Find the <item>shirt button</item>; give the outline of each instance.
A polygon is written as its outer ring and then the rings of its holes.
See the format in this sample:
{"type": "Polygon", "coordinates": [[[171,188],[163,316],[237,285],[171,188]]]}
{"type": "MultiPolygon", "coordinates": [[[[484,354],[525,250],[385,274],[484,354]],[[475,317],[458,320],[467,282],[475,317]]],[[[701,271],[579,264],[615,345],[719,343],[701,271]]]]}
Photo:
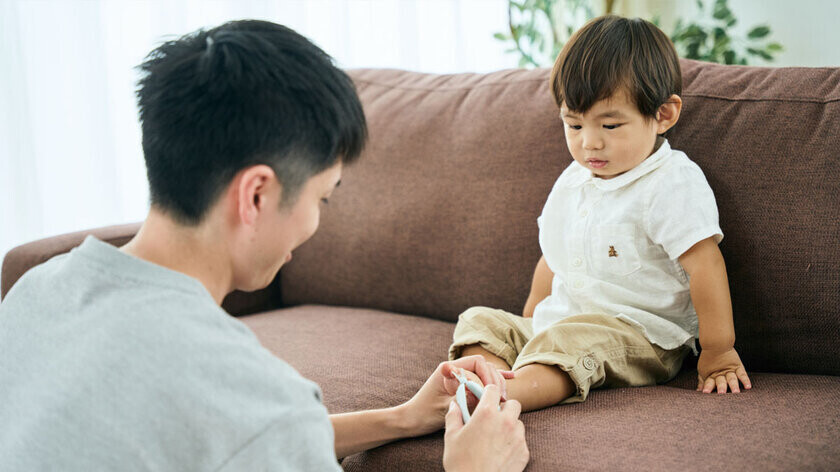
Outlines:
{"type": "Polygon", "coordinates": [[[596,362],[595,361],[592,357],[588,356],[583,358],[583,365],[585,369],[590,370],[594,370],[596,366],[596,362]]]}
{"type": "Polygon", "coordinates": [[[575,258],[572,263],[574,267],[580,267],[582,264],[582,259],[580,258],[575,258]]]}
{"type": "Polygon", "coordinates": [[[578,289],[583,288],[584,285],[583,281],[579,280],[578,280],[574,282],[574,287],[578,289]]]}
{"type": "Polygon", "coordinates": [[[586,217],[588,215],[588,211],[586,210],[581,210],[579,214],[580,214],[581,217],[586,217]]]}

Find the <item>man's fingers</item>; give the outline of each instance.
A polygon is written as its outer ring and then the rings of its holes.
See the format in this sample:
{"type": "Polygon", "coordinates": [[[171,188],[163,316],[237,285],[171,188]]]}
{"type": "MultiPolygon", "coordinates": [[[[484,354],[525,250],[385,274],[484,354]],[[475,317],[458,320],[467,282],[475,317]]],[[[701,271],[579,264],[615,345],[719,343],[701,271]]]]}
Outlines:
{"type": "Polygon", "coordinates": [[[495,380],[494,383],[500,386],[500,391],[501,401],[504,401],[506,398],[506,386],[505,381],[498,369],[492,365],[487,366],[493,371],[493,375],[495,380]]]}
{"type": "Polygon", "coordinates": [[[490,366],[482,356],[470,356],[473,363],[473,370],[478,376],[481,381],[484,385],[492,384],[496,381],[492,367],[490,366]]]}
{"type": "Polygon", "coordinates": [[[738,379],[734,372],[730,372],[726,374],[726,380],[730,389],[734,393],[740,393],[738,379]]]}
{"type": "Polygon", "coordinates": [[[736,374],[738,378],[739,378],[745,389],[751,389],[751,382],[744,368],[740,367],[740,368],[736,369],[736,374]]]}
{"type": "Polygon", "coordinates": [[[464,425],[461,410],[455,401],[451,401],[449,409],[445,417],[445,428],[447,432],[454,432],[460,430],[464,425]]]}
{"type": "Polygon", "coordinates": [[[473,355],[460,358],[450,362],[457,367],[460,367],[475,373],[479,378],[482,384],[486,385],[495,383],[494,371],[484,358],[478,355],[473,355]]]}
{"type": "Polygon", "coordinates": [[[511,415],[516,418],[518,418],[521,412],[522,406],[521,408],[521,403],[515,400],[509,400],[501,405],[501,409],[503,413],[511,415]]]}
{"type": "MultiPolygon", "coordinates": [[[[470,371],[476,374],[483,385],[489,385],[494,384],[500,386],[501,397],[506,399],[505,375],[500,372],[495,366],[489,363],[481,356],[475,355],[473,356],[466,356],[451,362],[456,366],[470,371]]],[[[510,378],[514,377],[511,371],[510,378]]]]}
{"type": "Polygon", "coordinates": [[[475,410],[477,412],[482,409],[489,409],[498,410],[500,401],[500,390],[498,386],[493,384],[485,386],[484,393],[475,410]]]}
{"type": "Polygon", "coordinates": [[[440,365],[439,370],[444,379],[443,385],[444,389],[448,395],[454,395],[459,384],[458,380],[454,377],[453,373],[458,369],[450,362],[445,362],[440,365]]]}

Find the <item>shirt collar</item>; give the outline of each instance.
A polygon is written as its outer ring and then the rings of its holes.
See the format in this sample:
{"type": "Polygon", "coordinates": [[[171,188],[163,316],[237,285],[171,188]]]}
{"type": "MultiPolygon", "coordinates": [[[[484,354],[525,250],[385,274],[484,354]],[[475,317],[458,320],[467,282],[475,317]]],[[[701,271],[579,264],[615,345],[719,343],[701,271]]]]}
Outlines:
{"type": "Polygon", "coordinates": [[[71,254],[92,261],[101,267],[100,272],[104,274],[108,274],[116,279],[130,279],[145,283],[150,283],[192,292],[213,298],[204,285],[197,279],[185,274],[130,255],[121,251],[117,247],[102,241],[89,234],[80,246],[72,250],[71,254]]]}
{"type": "Polygon", "coordinates": [[[611,179],[605,179],[596,177],[587,169],[575,161],[571,165],[577,167],[576,178],[569,182],[568,187],[577,187],[591,182],[597,188],[604,191],[610,191],[618,189],[631,183],[658,168],[665,162],[665,158],[671,153],[671,149],[667,139],[664,139],[658,150],[648,157],[638,165],[625,173],[611,179]]]}

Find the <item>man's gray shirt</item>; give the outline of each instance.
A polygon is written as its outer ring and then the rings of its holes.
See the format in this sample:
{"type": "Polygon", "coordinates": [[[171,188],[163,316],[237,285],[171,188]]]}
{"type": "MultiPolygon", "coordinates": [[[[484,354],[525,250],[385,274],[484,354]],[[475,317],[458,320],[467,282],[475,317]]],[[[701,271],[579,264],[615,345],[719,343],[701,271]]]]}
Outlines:
{"type": "Polygon", "coordinates": [[[90,236],[80,247],[30,270],[17,282],[0,306],[0,469],[8,471],[71,470],[88,471],[103,470],[142,471],[340,470],[335,459],[333,430],[316,385],[262,347],[250,330],[218,307],[203,285],[193,278],[128,255],[90,236]]]}

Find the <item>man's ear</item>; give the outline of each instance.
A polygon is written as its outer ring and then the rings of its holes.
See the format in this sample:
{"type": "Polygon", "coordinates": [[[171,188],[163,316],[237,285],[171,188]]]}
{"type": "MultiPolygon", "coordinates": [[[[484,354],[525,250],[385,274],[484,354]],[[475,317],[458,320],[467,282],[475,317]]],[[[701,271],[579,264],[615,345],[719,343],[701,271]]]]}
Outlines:
{"type": "Polygon", "coordinates": [[[679,118],[682,106],[682,100],[678,95],[674,94],[669,97],[667,101],[659,107],[656,114],[657,130],[657,134],[662,134],[675,125],[679,118]]]}
{"type": "Polygon", "coordinates": [[[234,180],[236,183],[237,205],[238,215],[241,222],[247,225],[254,225],[260,212],[265,210],[267,205],[270,204],[269,193],[277,183],[276,177],[272,168],[266,165],[256,165],[247,168],[241,171],[239,178],[234,180]]]}

